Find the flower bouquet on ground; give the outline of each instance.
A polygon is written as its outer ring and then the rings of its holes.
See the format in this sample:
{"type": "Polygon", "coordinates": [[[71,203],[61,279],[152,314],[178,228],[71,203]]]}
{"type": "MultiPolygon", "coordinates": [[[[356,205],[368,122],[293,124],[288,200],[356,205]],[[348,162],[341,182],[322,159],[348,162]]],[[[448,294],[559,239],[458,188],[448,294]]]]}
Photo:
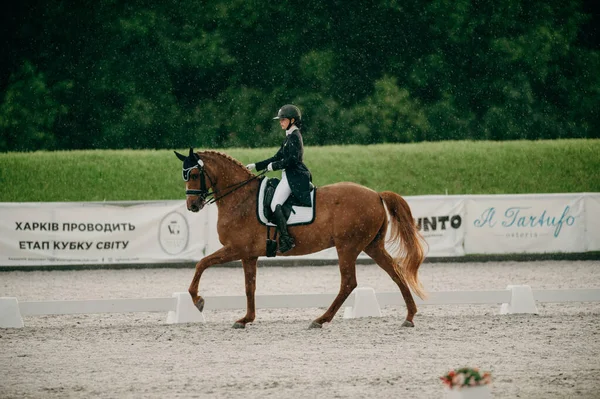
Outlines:
{"type": "Polygon", "coordinates": [[[446,387],[446,398],[465,399],[486,399],[491,398],[491,392],[489,386],[491,383],[491,374],[488,372],[481,372],[478,368],[462,367],[464,368],[455,369],[448,372],[440,378],[446,387]]]}

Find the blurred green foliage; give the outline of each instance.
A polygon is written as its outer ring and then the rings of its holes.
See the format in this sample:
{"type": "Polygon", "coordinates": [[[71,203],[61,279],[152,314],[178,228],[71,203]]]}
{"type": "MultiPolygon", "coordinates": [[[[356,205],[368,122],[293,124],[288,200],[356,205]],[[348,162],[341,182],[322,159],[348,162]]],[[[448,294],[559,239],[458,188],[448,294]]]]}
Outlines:
{"type": "Polygon", "coordinates": [[[63,0],[47,3],[25,0],[1,17],[6,42],[0,64],[0,152],[29,150],[211,147],[215,148],[275,146],[281,141],[281,132],[271,119],[283,103],[296,103],[303,110],[305,122],[304,137],[306,145],[397,143],[449,140],[490,140],[588,138],[600,138],[600,50],[587,35],[592,15],[583,7],[587,2],[550,0],[507,0],[499,2],[476,0],[373,0],[354,2],[310,0],[282,2],[262,2],[251,0],[166,1],[162,2],[98,0],[91,3],[63,0]]]}

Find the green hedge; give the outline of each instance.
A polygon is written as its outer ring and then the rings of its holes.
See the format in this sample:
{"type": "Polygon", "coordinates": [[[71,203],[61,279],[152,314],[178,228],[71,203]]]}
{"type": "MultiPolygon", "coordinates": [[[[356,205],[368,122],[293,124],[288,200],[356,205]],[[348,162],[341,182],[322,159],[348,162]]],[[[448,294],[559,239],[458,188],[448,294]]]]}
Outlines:
{"type": "MultiPolygon", "coordinates": [[[[330,146],[305,148],[305,162],[311,170],[317,186],[343,181],[351,181],[365,185],[378,191],[391,190],[403,195],[553,193],[584,192],[600,192],[600,139],[574,139],[547,141],[474,142],[446,142],[403,144],[384,144],[368,146],[330,146]]],[[[181,163],[170,150],[87,150],[63,152],[0,153],[0,202],[102,201],[184,199],[184,184],[181,178],[181,163]]],[[[274,154],[277,148],[245,149],[225,149],[228,154],[244,163],[256,162],[274,154]]],[[[176,149],[186,154],[188,149],[176,149]]]]}

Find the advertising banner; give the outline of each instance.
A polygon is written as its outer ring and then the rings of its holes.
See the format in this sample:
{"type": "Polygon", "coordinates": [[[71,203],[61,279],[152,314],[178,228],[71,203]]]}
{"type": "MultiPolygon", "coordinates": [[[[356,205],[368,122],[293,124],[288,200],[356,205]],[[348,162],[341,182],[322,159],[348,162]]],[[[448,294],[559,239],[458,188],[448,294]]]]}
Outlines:
{"type": "Polygon", "coordinates": [[[167,201],[146,203],[22,203],[0,204],[0,266],[33,265],[104,264],[166,262],[198,260],[202,257],[207,245],[207,220],[205,214],[188,212],[183,201],[167,201]]]}
{"type": "Polygon", "coordinates": [[[600,251],[600,194],[595,193],[593,194],[586,194],[585,199],[586,239],[586,251],[600,251]]]}
{"type": "MultiPolygon", "coordinates": [[[[168,263],[179,262],[195,262],[221,248],[217,232],[217,207],[213,203],[198,213],[188,212],[184,201],[157,201],[153,202],[68,203],[0,203],[0,266],[13,266],[168,263]]],[[[600,193],[580,193],[574,194],[459,196],[420,196],[406,197],[416,223],[425,239],[427,257],[448,257],[469,254],[572,253],[600,250],[600,193]]],[[[317,253],[303,256],[291,256],[284,259],[325,260],[338,259],[335,247],[317,253]]],[[[367,254],[361,253],[360,258],[368,258],[367,254]]]]}
{"type": "Polygon", "coordinates": [[[474,196],[467,200],[466,207],[467,218],[466,220],[465,253],[471,254],[545,253],[552,252],[582,252],[586,251],[584,204],[584,197],[580,195],[549,195],[492,196],[474,196]]]}
{"type": "Polygon", "coordinates": [[[457,196],[419,196],[405,198],[410,205],[412,213],[421,233],[426,240],[428,248],[426,254],[431,257],[450,256],[464,256],[464,251],[463,244],[465,233],[465,227],[463,222],[465,219],[465,201],[463,197],[457,196]]]}

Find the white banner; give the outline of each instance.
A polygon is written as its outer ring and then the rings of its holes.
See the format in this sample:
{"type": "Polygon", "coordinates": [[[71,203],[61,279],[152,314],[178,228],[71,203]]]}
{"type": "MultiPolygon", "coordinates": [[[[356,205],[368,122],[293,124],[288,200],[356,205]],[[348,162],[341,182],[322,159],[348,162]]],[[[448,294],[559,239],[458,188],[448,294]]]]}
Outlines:
{"type": "MultiPolygon", "coordinates": [[[[208,206],[199,213],[188,212],[184,201],[164,201],[158,202],[84,203],[0,203],[0,266],[23,266],[85,264],[126,264],[197,261],[220,248],[216,226],[218,213],[215,205],[208,206]]],[[[566,194],[474,196],[429,196],[405,197],[428,245],[427,257],[458,256],[466,254],[499,254],[600,251],[600,194],[596,193],[566,194]]],[[[304,259],[327,260],[338,258],[334,247],[318,253],[285,259],[304,259]]],[[[363,253],[360,258],[369,258],[363,253]]]]}
{"type": "Polygon", "coordinates": [[[549,195],[493,196],[471,197],[467,202],[466,236],[464,244],[466,253],[473,254],[541,253],[556,252],[586,252],[585,237],[584,198],[580,195],[549,195]]]}
{"type": "Polygon", "coordinates": [[[600,194],[595,193],[593,194],[586,194],[585,199],[585,205],[586,235],[586,251],[600,251],[600,194]]]}
{"type": "Polygon", "coordinates": [[[0,204],[0,265],[19,265],[148,263],[198,260],[202,258],[207,246],[208,219],[205,213],[194,214],[188,211],[183,200],[146,203],[22,203],[0,204]]]}
{"type": "Polygon", "coordinates": [[[463,243],[465,234],[465,227],[463,222],[465,219],[465,202],[464,198],[457,196],[420,196],[418,197],[407,197],[406,199],[410,206],[413,217],[415,219],[420,231],[427,243],[427,256],[433,257],[448,256],[460,256],[464,255],[463,243]]]}

